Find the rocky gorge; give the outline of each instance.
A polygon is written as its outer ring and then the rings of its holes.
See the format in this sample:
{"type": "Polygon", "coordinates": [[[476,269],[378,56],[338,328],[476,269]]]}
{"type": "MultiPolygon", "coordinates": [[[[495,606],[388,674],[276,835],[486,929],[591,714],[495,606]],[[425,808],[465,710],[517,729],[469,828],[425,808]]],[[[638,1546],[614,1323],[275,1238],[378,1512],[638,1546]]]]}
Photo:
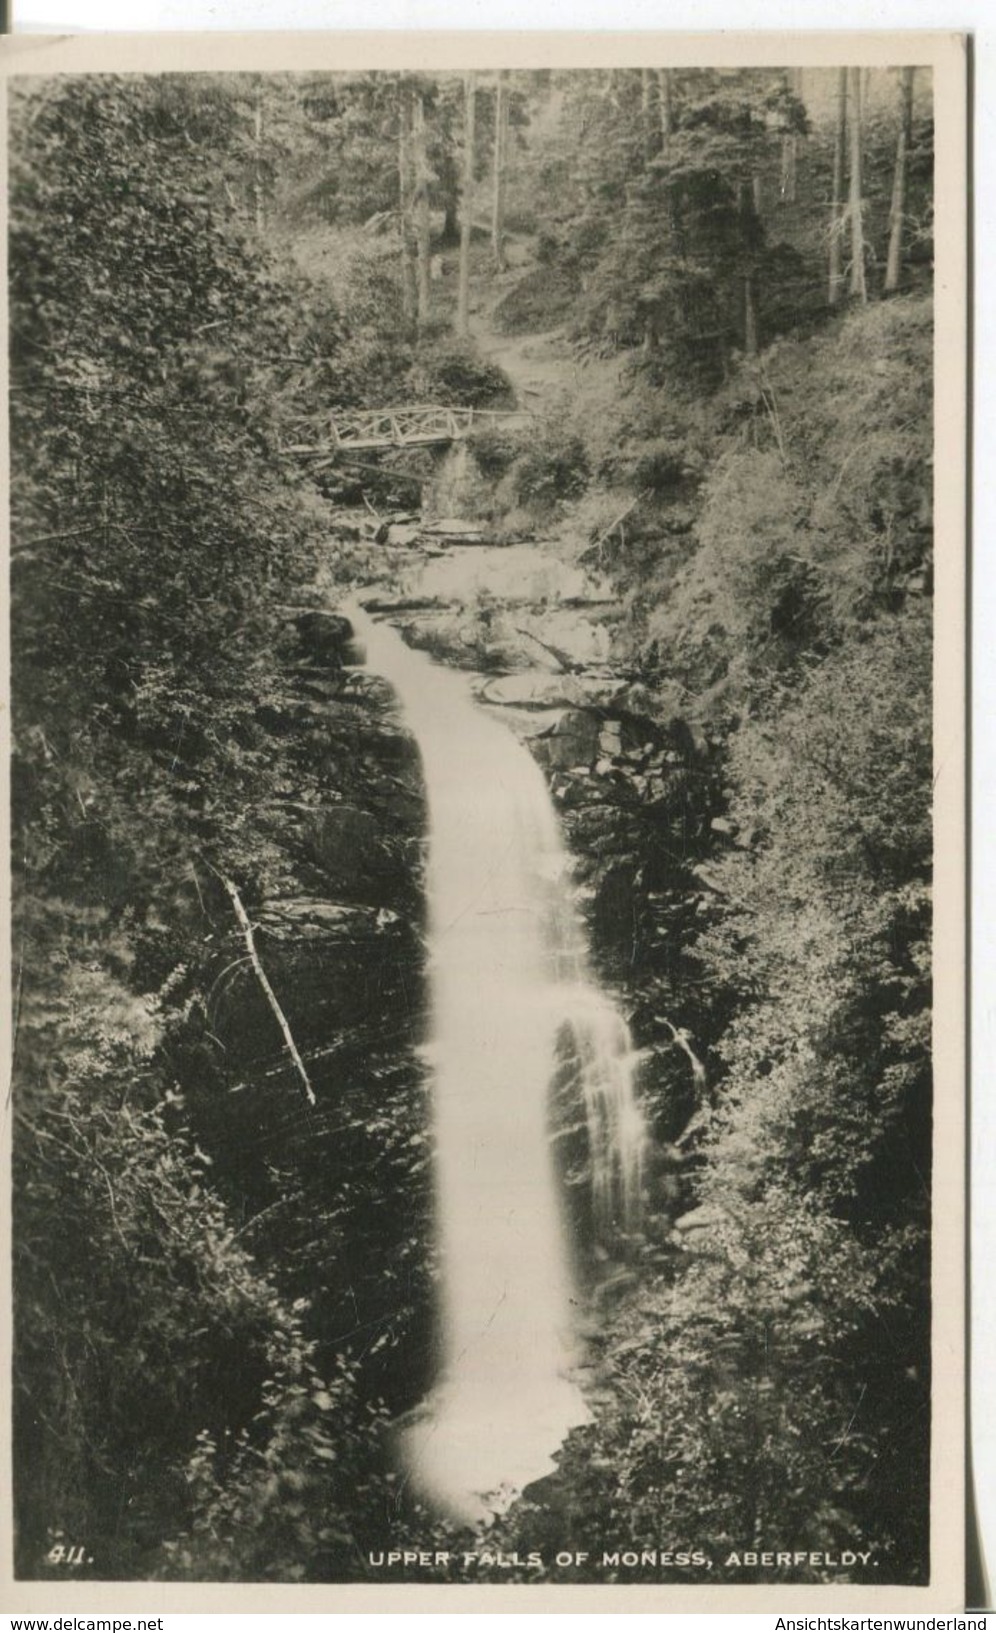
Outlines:
{"type": "MultiPolygon", "coordinates": [[[[770,1539],[785,1539],[779,1582],[923,1582],[929,1569],[931,640],[929,90],[903,138],[918,222],[899,288],[825,300],[825,230],[840,110],[827,75],[631,71],[478,82],[444,76],[141,76],[108,88],[80,75],[14,97],[11,243],[16,936],[15,1357],[18,1571],[94,1580],[368,1582],[395,1553],[399,1579],[456,1581],[677,1582],[754,1582],[770,1539]],[[497,247],[473,220],[468,243],[418,214],[405,189],[416,98],[435,144],[430,191],[454,194],[460,110],[502,117],[514,105],[515,205],[497,247]],[[490,1459],[508,1444],[515,1476],[483,1514],[463,1442],[490,1459]],[[531,1280],[530,1186],[567,1228],[531,1280]],[[454,1239],[462,1248],[463,1325],[447,1277],[454,1239]],[[443,1168],[459,1191],[444,1231],[443,1168]],[[443,1421],[455,1457],[427,1444],[443,1421]]],[[[866,224],[885,238],[897,77],[875,74],[866,224]]]]}

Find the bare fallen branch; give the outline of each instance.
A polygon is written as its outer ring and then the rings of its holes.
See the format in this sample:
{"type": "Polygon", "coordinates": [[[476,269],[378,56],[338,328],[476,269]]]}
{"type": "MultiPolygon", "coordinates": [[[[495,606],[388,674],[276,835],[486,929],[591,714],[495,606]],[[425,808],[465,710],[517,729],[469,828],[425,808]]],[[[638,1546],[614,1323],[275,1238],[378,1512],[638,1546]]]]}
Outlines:
{"type": "Polygon", "coordinates": [[[235,885],[229,877],[212,868],[225,887],[231,899],[235,913],[244,936],[250,961],[258,981],[277,1020],[288,1051],[304,1087],[304,1091],[309,1103],[315,1106],[316,1100],[305,1066],[290,1029],[289,1025],[259,958],[255,943],[254,930],[235,885]]]}

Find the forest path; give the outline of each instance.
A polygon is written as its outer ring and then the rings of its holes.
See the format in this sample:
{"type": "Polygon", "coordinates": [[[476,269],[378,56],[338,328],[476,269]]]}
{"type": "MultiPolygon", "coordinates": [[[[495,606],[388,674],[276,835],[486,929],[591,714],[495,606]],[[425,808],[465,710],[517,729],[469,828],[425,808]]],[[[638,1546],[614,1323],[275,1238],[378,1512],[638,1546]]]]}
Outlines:
{"type": "Polygon", "coordinates": [[[624,352],[602,357],[588,351],[580,355],[569,337],[569,325],[563,321],[511,333],[505,331],[498,319],[499,309],[508,298],[542,270],[531,238],[515,236],[509,239],[509,249],[518,251],[519,264],[501,273],[476,267],[472,275],[469,335],[482,357],[504,370],[515,390],[518,406],[543,419],[562,423],[587,409],[599,416],[612,410],[625,393],[623,379],[627,362],[624,352]]]}
{"type": "Polygon", "coordinates": [[[519,264],[503,272],[490,271],[473,276],[469,332],[482,357],[502,368],[514,386],[519,406],[540,415],[554,408],[565,392],[570,392],[579,368],[563,323],[526,332],[506,333],[495,319],[502,302],[537,271],[534,240],[524,235],[508,235],[506,247],[509,253],[516,253],[519,264]]]}
{"type": "Polygon", "coordinates": [[[470,332],[482,356],[503,369],[513,384],[520,407],[542,414],[555,408],[559,399],[576,385],[580,371],[562,329],[514,335],[505,334],[493,326],[492,313],[477,313],[470,320],[470,332]]]}

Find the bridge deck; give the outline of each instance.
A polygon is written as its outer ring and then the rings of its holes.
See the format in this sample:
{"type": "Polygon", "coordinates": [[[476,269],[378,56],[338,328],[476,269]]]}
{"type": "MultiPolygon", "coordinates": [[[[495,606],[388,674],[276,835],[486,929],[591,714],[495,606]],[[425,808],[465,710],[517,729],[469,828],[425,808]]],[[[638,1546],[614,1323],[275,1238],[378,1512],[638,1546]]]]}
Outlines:
{"type": "Polygon", "coordinates": [[[402,407],[369,411],[338,412],[329,416],[327,436],[314,445],[293,447],[292,452],[314,456],[328,455],[336,451],[367,451],[380,449],[443,445],[468,437],[472,432],[490,428],[522,429],[536,423],[528,410],[500,410],[429,405],[407,405],[402,407]]]}

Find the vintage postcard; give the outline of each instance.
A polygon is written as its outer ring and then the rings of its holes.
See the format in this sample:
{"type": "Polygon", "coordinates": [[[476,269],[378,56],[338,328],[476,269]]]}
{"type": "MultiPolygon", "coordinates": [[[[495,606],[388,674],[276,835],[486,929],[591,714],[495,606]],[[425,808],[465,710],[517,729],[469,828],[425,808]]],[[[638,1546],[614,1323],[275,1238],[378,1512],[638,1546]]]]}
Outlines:
{"type": "Polygon", "coordinates": [[[957,1610],[963,1607],[966,54],[962,37],[924,34],[21,37],[3,42],[11,710],[9,1184],[12,1236],[8,1599],[19,1608],[131,1609],[137,1583],[158,1609],[957,1610]]]}

